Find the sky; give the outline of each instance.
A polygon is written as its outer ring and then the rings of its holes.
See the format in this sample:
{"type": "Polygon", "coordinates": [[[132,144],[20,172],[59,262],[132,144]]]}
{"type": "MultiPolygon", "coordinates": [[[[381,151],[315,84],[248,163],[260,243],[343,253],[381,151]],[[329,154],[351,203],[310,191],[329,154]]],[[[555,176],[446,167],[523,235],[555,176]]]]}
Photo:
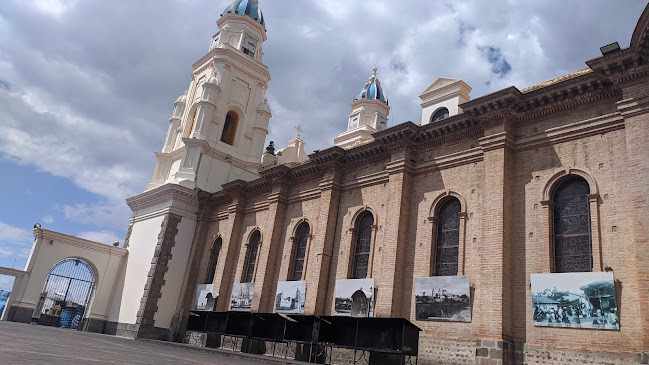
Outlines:
{"type": "MultiPolygon", "coordinates": [[[[207,52],[219,16],[232,0],[1,0],[0,5],[0,266],[24,268],[33,239],[32,228],[37,221],[46,228],[110,244],[116,240],[123,242],[131,213],[124,200],[145,190],[155,167],[154,151],[161,150],[175,101],[189,86],[192,63],[207,52]]],[[[295,1],[259,0],[266,20],[268,40],[263,44],[264,60],[272,76],[267,95],[273,114],[266,143],[273,140],[279,149],[295,136],[294,126],[301,123],[308,153],[331,146],[336,135],[346,129],[352,99],[364,85],[375,65],[391,106],[390,126],[407,121],[420,122],[421,112],[419,94],[439,77],[461,78],[473,88],[472,99],[513,85],[520,89],[585,68],[584,61],[599,56],[599,47],[616,41],[627,48],[636,23],[647,2],[639,0],[557,0],[535,1],[502,0],[480,1],[383,0],[363,1],[341,0],[295,1]]],[[[0,276],[0,289],[10,289],[11,279],[0,276]]]]}

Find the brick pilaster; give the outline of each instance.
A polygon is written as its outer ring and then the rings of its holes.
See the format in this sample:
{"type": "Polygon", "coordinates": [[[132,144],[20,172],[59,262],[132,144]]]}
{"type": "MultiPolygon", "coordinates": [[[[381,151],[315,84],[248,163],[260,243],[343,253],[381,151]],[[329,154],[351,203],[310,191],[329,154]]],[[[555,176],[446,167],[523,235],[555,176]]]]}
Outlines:
{"type": "Polygon", "coordinates": [[[342,172],[340,167],[336,164],[331,164],[322,168],[326,171],[320,183],[320,200],[318,216],[318,228],[314,233],[309,251],[308,266],[306,270],[306,276],[307,288],[304,314],[324,315],[329,291],[333,291],[333,287],[329,288],[329,280],[331,273],[331,266],[338,209],[341,195],[340,191],[342,172]]]}
{"type": "MultiPolygon", "coordinates": [[[[649,298],[649,223],[649,163],[649,117],[649,96],[646,95],[649,89],[649,85],[645,84],[633,87],[642,90],[644,95],[635,95],[618,103],[618,107],[625,119],[625,130],[628,165],[627,180],[629,192],[629,218],[632,222],[633,232],[633,245],[635,249],[635,261],[639,301],[641,303],[638,315],[634,320],[645,325],[644,328],[639,328],[640,349],[649,349],[649,298]]],[[[624,94],[632,94],[626,90],[624,94]]]]}
{"type": "Polygon", "coordinates": [[[182,218],[181,216],[171,213],[167,213],[164,218],[161,224],[161,229],[148,274],[143,296],[140,303],[140,308],[137,313],[136,324],[138,327],[138,337],[147,337],[154,327],[154,315],[158,309],[157,305],[158,301],[161,296],[161,290],[165,283],[164,277],[168,269],[168,264],[172,257],[171,251],[175,244],[175,238],[178,231],[177,227],[182,218]]]}
{"type": "Polygon", "coordinates": [[[404,286],[405,269],[404,264],[407,235],[409,220],[410,197],[411,193],[412,165],[410,161],[410,152],[407,146],[403,146],[392,151],[391,160],[387,165],[389,180],[387,186],[387,204],[386,211],[390,213],[386,222],[383,242],[376,242],[382,251],[380,265],[375,265],[380,270],[373,270],[373,274],[378,280],[375,284],[379,291],[376,298],[377,300],[375,312],[376,317],[405,317],[402,308],[403,296],[400,289],[404,286]]]}
{"type": "Polygon", "coordinates": [[[281,240],[285,224],[284,217],[286,209],[286,191],[287,185],[285,180],[279,177],[274,183],[268,198],[269,202],[268,214],[267,216],[269,220],[267,227],[271,228],[270,232],[265,232],[264,239],[259,250],[258,264],[256,269],[255,284],[255,293],[251,307],[252,312],[263,312],[270,313],[274,311],[277,280],[282,252],[281,246],[282,244],[281,240]]]}
{"type": "MultiPolygon", "coordinates": [[[[482,138],[480,142],[484,152],[484,189],[487,193],[483,198],[483,204],[482,233],[479,246],[480,262],[480,275],[477,300],[478,306],[478,315],[482,318],[479,328],[479,341],[490,343],[494,341],[501,343],[510,337],[512,315],[511,310],[511,287],[510,267],[512,216],[512,195],[514,159],[513,150],[513,138],[506,132],[499,132],[487,137],[482,138]]],[[[492,351],[488,350],[487,356],[476,356],[476,364],[504,364],[502,353],[494,350],[495,357],[491,356],[492,351]]],[[[484,355],[485,350],[478,347],[478,351],[484,355]]]]}
{"type": "Polygon", "coordinates": [[[244,214],[243,212],[244,198],[242,187],[234,192],[231,192],[232,200],[228,207],[228,219],[223,222],[223,228],[219,232],[224,232],[223,239],[223,245],[221,251],[214,281],[216,290],[218,290],[219,296],[216,309],[219,311],[225,311],[229,310],[232,287],[241,249],[242,237],[241,227],[244,214]]]}

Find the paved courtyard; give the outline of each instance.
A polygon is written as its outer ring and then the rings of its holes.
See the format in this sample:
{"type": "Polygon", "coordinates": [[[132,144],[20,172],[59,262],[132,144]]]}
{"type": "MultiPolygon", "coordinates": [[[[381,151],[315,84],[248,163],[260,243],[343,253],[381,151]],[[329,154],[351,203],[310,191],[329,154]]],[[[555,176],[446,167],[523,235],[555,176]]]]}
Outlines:
{"type": "Polygon", "coordinates": [[[249,365],[272,362],[270,359],[255,359],[247,360],[226,356],[216,353],[207,353],[159,344],[63,329],[41,326],[34,326],[10,322],[0,321],[0,364],[131,364],[135,365],[146,364],[162,365],[167,364],[212,364],[235,365],[249,365]]]}

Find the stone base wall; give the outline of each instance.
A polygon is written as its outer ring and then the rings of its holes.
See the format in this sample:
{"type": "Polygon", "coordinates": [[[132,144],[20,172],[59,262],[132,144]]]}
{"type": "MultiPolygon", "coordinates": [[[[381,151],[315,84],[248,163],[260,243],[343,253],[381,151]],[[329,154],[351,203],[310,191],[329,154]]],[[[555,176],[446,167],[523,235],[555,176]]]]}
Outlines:
{"type": "Polygon", "coordinates": [[[89,318],[82,321],[79,326],[79,329],[87,332],[98,333],[104,333],[105,326],[107,322],[108,321],[89,318]]]}
{"type": "Polygon", "coordinates": [[[104,334],[113,335],[121,337],[131,338],[133,339],[137,338],[138,326],[135,324],[122,323],[114,322],[106,322],[104,329],[104,334]]]}
{"type": "Polygon", "coordinates": [[[573,364],[606,365],[626,365],[649,364],[649,352],[633,354],[612,354],[568,351],[560,350],[538,349],[524,346],[523,361],[515,364],[535,365],[533,364],[550,364],[554,365],[573,364]]]}
{"type": "Polygon", "coordinates": [[[24,323],[31,323],[33,313],[34,309],[27,308],[15,306],[12,306],[8,308],[9,311],[7,317],[8,321],[24,323]]]}
{"type": "MultiPolygon", "coordinates": [[[[474,342],[443,340],[425,338],[420,338],[418,364],[427,365],[533,365],[537,364],[558,365],[568,364],[611,365],[644,365],[649,364],[649,352],[634,354],[607,354],[531,348],[526,345],[510,343],[506,341],[478,340],[474,342]]],[[[302,345],[297,347],[294,343],[289,344],[287,349],[285,344],[268,341],[258,341],[251,353],[264,353],[270,357],[275,351],[275,356],[282,357],[286,348],[288,359],[299,358],[305,362],[308,358],[308,346],[302,345]]],[[[222,346],[231,351],[233,345],[221,343],[221,337],[200,332],[186,331],[183,343],[199,347],[208,347],[217,348],[222,346]]],[[[383,365],[401,363],[398,358],[386,358],[379,354],[356,351],[356,362],[383,365]]],[[[350,349],[333,348],[331,354],[331,365],[354,365],[354,351],[350,349]]],[[[324,357],[314,358],[311,363],[324,363],[324,357]]],[[[237,347],[238,352],[242,350],[243,345],[247,341],[242,341],[237,347]]]]}
{"type": "Polygon", "coordinates": [[[462,365],[475,364],[476,354],[476,343],[472,341],[471,342],[442,340],[426,337],[420,337],[419,344],[419,353],[418,364],[427,365],[455,364],[462,365]]]}

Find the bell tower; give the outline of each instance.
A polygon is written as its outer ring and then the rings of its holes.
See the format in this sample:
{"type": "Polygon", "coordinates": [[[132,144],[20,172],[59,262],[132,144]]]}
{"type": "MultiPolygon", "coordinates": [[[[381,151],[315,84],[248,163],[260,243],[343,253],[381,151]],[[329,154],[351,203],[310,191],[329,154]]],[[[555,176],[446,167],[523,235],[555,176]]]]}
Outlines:
{"type": "Polygon", "coordinates": [[[373,140],[372,133],[386,129],[390,110],[387,97],[377,76],[377,69],[375,66],[371,77],[367,80],[366,84],[356,96],[350,106],[351,110],[347,125],[347,130],[339,134],[334,140],[335,145],[342,147],[350,147],[368,141],[373,140]]]}
{"type": "Polygon", "coordinates": [[[153,177],[146,191],[128,199],[127,203],[133,212],[125,241],[128,257],[121,270],[117,293],[123,293],[112,303],[109,321],[115,323],[116,332],[119,336],[171,339],[181,326],[183,311],[179,297],[195,288],[184,288],[183,278],[189,275],[189,260],[199,215],[199,191],[215,192],[221,190],[223,184],[239,179],[251,181],[259,177],[260,160],[271,114],[265,95],[270,76],[268,69],[263,63],[262,45],[266,38],[264,19],[257,0],[235,0],[223,13],[217,22],[218,30],[212,37],[206,54],[194,63],[188,90],[176,100],[162,152],[156,153],[157,161],[153,177]]]}
{"type": "Polygon", "coordinates": [[[265,95],[270,76],[268,69],[263,63],[262,45],[266,38],[265,22],[257,0],[237,0],[227,7],[217,22],[218,31],[212,36],[207,53],[194,63],[188,90],[176,101],[167,136],[161,153],[156,153],[157,162],[153,177],[148,190],[170,183],[211,192],[219,191],[222,185],[235,179],[252,180],[258,177],[259,160],[262,154],[271,114],[265,95]]]}

